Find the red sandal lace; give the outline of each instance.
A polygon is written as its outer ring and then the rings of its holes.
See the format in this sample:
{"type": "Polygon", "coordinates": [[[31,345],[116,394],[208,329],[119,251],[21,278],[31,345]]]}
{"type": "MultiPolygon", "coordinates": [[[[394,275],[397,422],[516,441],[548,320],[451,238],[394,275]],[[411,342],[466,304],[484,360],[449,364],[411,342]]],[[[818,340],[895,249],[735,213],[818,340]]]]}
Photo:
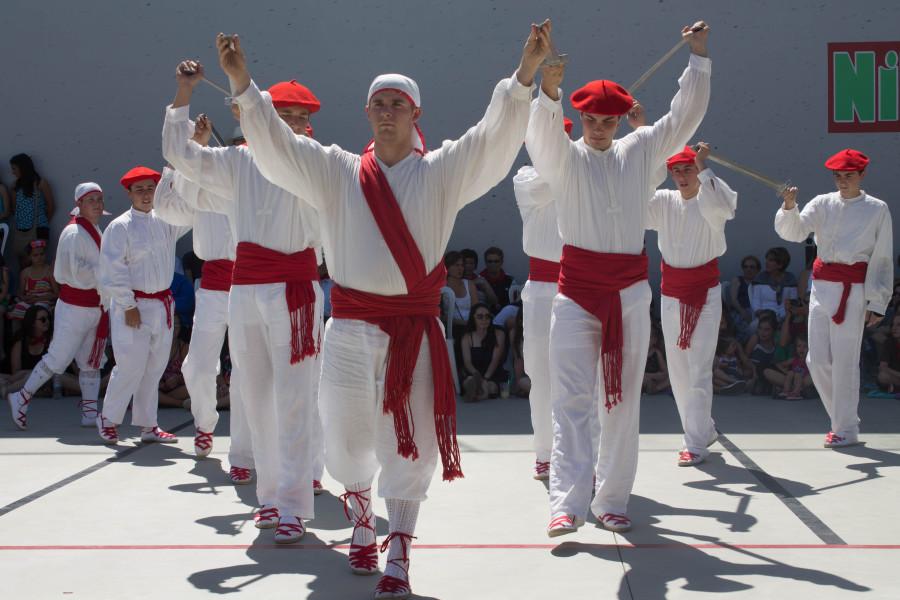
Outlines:
{"type": "Polygon", "coordinates": [[[99,413],[97,409],[97,400],[85,400],[83,399],[79,401],[79,407],[83,416],[89,419],[96,419],[99,413]]]}
{"type": "Polygon", "coordinates": [[[32,398],[31,394],[29,394],[23,389],[17,394],[21,397],[22,401],[17,408],[17,413],[14,419],[17,427],[23,430],[27,429],[27,408],[32,398]]]}
{"type": "Polygon", "coordinates": [[[212,448],[213,440],[213,432],[204,432],[198,429],[194,439],[194,446],[199,449],[204,451],[208,450],[212,448]]]}
{"type": "Polygon", "coordinates": [[[409,566],[409,558],[408,549],[415,536],[401,532],[392,532],[386,537],[381,546],[380,551],[383,553],[388,551],[390,542],[396,539],[400,540],[402,550],[402,554],[401,558],[387,560],[388,564],[392,564],[403,572],[406,576],[405,580],[400,578],[388,575],[383,575],[376,586],[375,593],[411,593],[408,570],[409,566]]]}
{"type": "Polygon", "coordinates": [[[279,510],[275,507],[263,507],[253,515],[255,525],[261,522],[266,522],[273,521],[279,518],[279,510]]]}
{"type": "Polygon", "coordinates": [[[284,537],[291,538],[291,541],[301,538],[305,532],[304,524],[300,523],[279,523],[274,534],[277,542],[279,537],[284,537]]]}
{"type": "Polygon", "coordinates": [[[839,443],[844,441],[844,438],[840,436],[833,432],[828,432],[825,439],[826,443],[830,444],[834,444],[839,443]]]}
{"type": "Polygon", "coordinates": [[[234,466],[230,467],[229,475],[232,482],[242,482],[249,481],[251,477],[251,473],[250,469],[234,466]]]}
{"type": "Polygon", "coordinates": [[[604,513],[601,517],[601,522],[610,522],[615,525],[619,526],[630,525],[630,520],[626,516],[612,513],[604,513]]]}
{"type": "Polygon", "coordinates": [[[536,476],[542,476],[549,473],[550,469],[550,461],[542,461],[536,460],[535,465],[534,471],[536,476]]]}
{"type": "Polygon", "coordinates": [[[371,500],[369,495],[371,488],[358,491],[352,491],[348,490],[338,498],[344,503],[344,511],[347,519],[354,522],[354,527],[352,539],[356,537],[356,532],[358,528],[369,529],[372,533],[372,538],[376,540],[367,545],[351,544],[348,557],[351,570],[355,572],[368,573],[375,573],[378,568],[378,554],[376,532],[371,511],[371,500]],[[350,503],[352,497],[359,505],[362,513],[358,516],[351,516],[351,512],[355,512],[350,503]]]}
{"type": "Polygon", "coordinates": [[[574,522],[571,516],[567,515],[561,515],[551,520],[550,524],[548,526],[548,530],[552,530],[556,528],[575,528],[574,522]]]}
{"type": "Polygon", "coordinates": [[[108,442],[114,442],[118,441],[118,435],[117,428],[115,424],[106,424],[110,422],[102,416],[100,416],[101,421],[100,434],[103,439],[108,442]]]}
{"type": "Polygon", "coordinates": [[[687,450],[683,450],[679,452],[678,461],[684,463],[694,462],[699,456],[687,450]]]}

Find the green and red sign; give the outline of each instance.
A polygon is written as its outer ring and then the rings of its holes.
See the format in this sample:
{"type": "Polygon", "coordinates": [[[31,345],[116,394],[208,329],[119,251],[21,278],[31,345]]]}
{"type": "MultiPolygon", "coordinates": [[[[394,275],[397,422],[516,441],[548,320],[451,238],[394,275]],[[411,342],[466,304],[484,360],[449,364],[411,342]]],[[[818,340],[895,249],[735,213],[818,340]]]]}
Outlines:
{"type": "Polygon", "coordinates": [[[829,133],[854,132],[900,132],[900,84],[898,60],[900,53],[900,41],[886,42],[828,43],[828,78],[829,94],[828,129],[829,133]]]}

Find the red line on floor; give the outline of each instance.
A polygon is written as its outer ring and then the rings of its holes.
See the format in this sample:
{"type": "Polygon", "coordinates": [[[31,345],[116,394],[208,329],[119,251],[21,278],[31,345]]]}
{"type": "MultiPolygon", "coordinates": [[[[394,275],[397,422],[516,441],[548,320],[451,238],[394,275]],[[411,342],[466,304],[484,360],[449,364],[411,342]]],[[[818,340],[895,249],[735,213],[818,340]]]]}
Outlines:
{"type": "MultiPolygon", "coordinates": [[[[693,549],[726,550],[732,549],[811,550],[831,549],[836,550],[900,550],[900,544],[848,544],[844,545],[822,544],[681,544],[606,544],[566,542],[558,544],[413,544],[417,550],[550,550],[556,548],[565,549],[568,544],[573,548],[610,549],[619,548],[626,549],[693,549]]],[[[349,545],[296,544],[290,545],[264,544],[148,544],[144,545],[0,545],[0,551],[36,551],[109,550],[230,550],[266,549],[291,550],[314,550],[349,549],[349,545]]]]}

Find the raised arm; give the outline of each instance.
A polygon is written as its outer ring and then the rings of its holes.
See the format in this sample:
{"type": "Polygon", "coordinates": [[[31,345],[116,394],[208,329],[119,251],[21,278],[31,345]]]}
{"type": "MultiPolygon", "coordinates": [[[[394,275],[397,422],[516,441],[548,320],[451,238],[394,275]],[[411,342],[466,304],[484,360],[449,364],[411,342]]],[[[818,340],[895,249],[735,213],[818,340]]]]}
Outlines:
{"type": "Polygon", "coordinates": [[[196,185],[189,182],[182,176],[172,169],[165,167],[162,172],[162,177],[156,187],[153,206],[156,213],[161,219],[172,225],[193,226],[195,211],[185,200],[182,194],[190,194],[193,188],[195,196],[198,191],[196,185]],[[176,180],[179,180],[181,190],[176,188],[176,180]]]}
{"type": "Polygon", "coordinates": [[[99,281],[101,293],[109,298],[121,308],[126,310],[138,307],[134,295],[126,257],[127,241],[127,230],[123,224],[114,222],[106,230],[102,238],[99,268],[99,281]]]}
{"type": "Polygon", "coordinates": [[[731,189],[725,181],[715,175],[712,170],[706,167],[705,160],[710,152],[709,145],[704,142],[700,142],[695,161],[699,174],[699,179],[701,184],[698,196],[698,206],[701,214],[708,223],[715,226],[719,226],[734,218],[737,205],[737,192],[731,189]]]}
{"type": "Polygon", "coordinates": [[[268,94],[260,91],[250,78],[240,40],[237,35],[229,36],[220,33],[216,39],[220,64],[230,80],[232,90],[241,110],[241,127],[260,173],[271,182],[308,202],[318,209],[323,208],[323,203],[333,196],[336,178],[334,168],[341,150],[334,146],[327,148],[307,136],[297,136],[278,115],[268,94]]]}
{"type": "Polygon", "coordinates": [[[559,190],[564,174],[568,172],[574,150],[571,141],[564,129],[562,104],[561,100],[562,92],[559,86],[562,82],[565,69],[564,65],[543,67],[541,89],[538,96],[531,104],[530,118],[525,138],[526,148],[535,168],[554,190],[559,190]]]}
{"type": "Polygon", "coordinates": [[[638,133],[646,137],[649,148],[649,159],[653,165],[662,163],[670,156],[681,150],[694,134],[706,113],[710,94],[710,84],[711,62],[708,57],[707,42],[710,28],[701,21],[690,27],[685,27],[682,31],[682,36],[687,38],[691,49],[691,53],[688,66],[679,79],[679,90],[672,100],[669,112],[649,127],[638,129],[638,133]]]}
{"type": "Polygon", "coordinates": [[[864,287],[868,310],[878,315],[884,315],[893,293],[894,280],[892,230],[892,219],[889,210],[885,205],[882,220],[877,231],[875,246],[868,265],[864,287]]]}
{"type": "Polygon", "coordinates": [[[806,205],[802,212],[798,210],[796,200],[799,188],[791,187],[782,192],[783,204],[776,214],[774,225],[777,234],[786,241],[799,242],[805,241],[811,233],[816,231],[818,224],[817,212],[818,202],[816,198],[806,205]]]}

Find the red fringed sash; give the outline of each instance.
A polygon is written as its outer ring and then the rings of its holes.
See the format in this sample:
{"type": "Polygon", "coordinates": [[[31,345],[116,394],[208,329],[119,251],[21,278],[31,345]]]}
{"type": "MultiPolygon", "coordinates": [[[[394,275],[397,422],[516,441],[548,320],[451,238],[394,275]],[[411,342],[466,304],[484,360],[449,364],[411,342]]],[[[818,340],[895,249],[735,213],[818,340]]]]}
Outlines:
{"type": "Polygon", "coordinates": [[[164,305],[166,312],[167,325],[170,330],[172,327],[172,310],[174,303],[174,299],[170,288],[152,293],[147,293],[136,290],[132,290],[136,299],[152,299],[161,301],[164,305]]]}
{"type": "Polygon", "coordinates": [[[559,291],[602,322],[601,363],[606,394],[605,406],[608,412],[622,400],[622,367],[624,339],[620,291],[640,281],[648,279],[648,260],[646,254],[634,255],[594,252],[566,244],[563,249],[559,282],[559,291]]]}
{"type": "Polygon", "coordinates": [[[240,242],[237,246],[232,285],[246,285],[279,283],[286,282],[285,295],[291,322],[291,354],[290,363],[295,364],[307,357],[317,355],[320,349],[320,339],[314,335],[315,305],[315,292],[312,282],[319,280],[315,252],[312,248],[291,254],[282,253],[251,242],[240,242]]]}
{"type": "Polygon", "coordinates": [[[225,259],[205,261],[202,267],[202,274],[200,282],[201,289],[226,292],[230,290],[234,265],[233,261],[225,259]]]}
{"type": "Polygon", "coordinates": [[[844,321],[847,302],[853,283],[865,283],[867,268],[867,262],[858,262],[851,265],[836,263],[826,263],[819,258],[816,258],[813,265],[813,278],[825,281],[843,283],[843,288],[840,303],[837,311],[832,317],[834,324],[840,324],[844,321]]]}
{"type": "Polygon", "coordinates": [[[716,258],[703,265],[690,268],[679,268],[668,265],[665,261],[661,261],[661,270],[662,274],[661,293],[666,296],[679,300],[680,308],[680,332],[677,344],[682,350],[690,347],[692,337],[708,295],[708,290],[718,285],[720,275],[716,258]]]}
{"type": "Polygon", "coordinates": [[[533,257],[529,257],[529,274],[528,279],[532,281],[540,282],[557,283],[559,278],[560,268],[560,263],[541,259],[533,257]]]}
{"type": "Polygon", "coordinates": [[[362,156],[360,168],[360,186],[380,232],[406,281],[407,295],[385,296],[334,286],[331,297],[333,318],[359,319],[378,326],[390,337],[383,411],[393,416],[399,455],[415,460],[419,455],[414,440],[415,425],[410,410],[410,396],[413,374],[423,336],[427,335],[433,375],[434,397],[434,420],[444,479],[448,481],[463,476],[456,434],[456,397],[445,340],[438,321],[441,287],[445,284],[446,272],[442,262],[428,274],[421,253],[408,228],[399,205],[387,180],[371,151],[362,156]]]}
{"type": "MultiPolygon", "coordinates": [[[[102,306],[99,294],[96,290],[83,290],[63,284],[60,291],[60,297],[65,303],[83,307],[100,307],[101,315],[96,328],[94,340],[88,362],[91,367],[99,370],[109,333],[110,326],[108,313],[102,306]]],[[[70,222],[76,224],[88,233],[99,249],[101,245],[101,236],[96,227],[86,218],[79,216],[74,216],[70,222]]]]}

